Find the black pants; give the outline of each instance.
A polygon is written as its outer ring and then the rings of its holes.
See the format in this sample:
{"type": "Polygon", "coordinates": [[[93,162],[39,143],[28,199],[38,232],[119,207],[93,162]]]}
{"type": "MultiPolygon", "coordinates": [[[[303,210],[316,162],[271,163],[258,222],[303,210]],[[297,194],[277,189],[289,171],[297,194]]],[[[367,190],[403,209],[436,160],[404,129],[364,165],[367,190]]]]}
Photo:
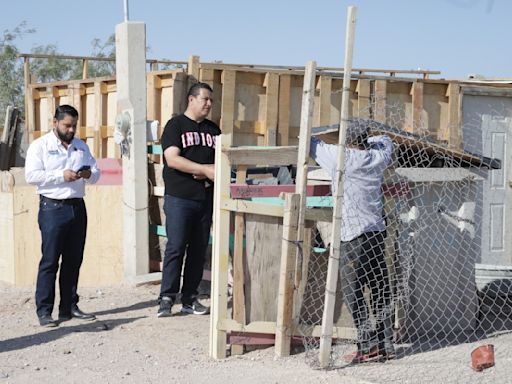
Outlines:
{"type": "Polygon", "coordinates": [[[165,195],[164,210],[166,217],[167,243],[163,265],[160,298],[164,296],[172,298],[174,302],[180,290],[181,275],[184,259],[185,265],[183,270],[182,303],[191,304],[197,295],[197,289],[202,278],[206,251],[209,239],[213,208],[213,188],[210,188],[204,201],[197,201],[165,195]]]}
{"type": "Polygon", "coordinates": [[[365,286],[370,287],[371,297],[371,308],[376,321],[375,325],[379,347],[390,353],[393,349],[393,340],[391,294],[387,267],[384,257],[384,246],[385,232],[371,232],[365,233],[350,241],[341,243],[340,275],[342,292],[358,333],[358,345],[361,350],[366,350],[370,348],[372,335],[374,332],[374,328],[370,321],[367,303],[363,295],[365,286]]]}
{"type": "Polygon", "coordinates": [[[72,305],[78,303],[77,287],[80,267],[82,263],[86,235],[87,217],[85,205],[83,199],[74,199],[70,201],[62,201],[52,200],[41,197],[38,218],[42,239],[42,255],[39,265],[35,297],[38,316],[51,315],[53,310],[55,297],[55,283],[60,259],[60,266],[59,281],[60,295],[59,314],[70,314],[72,305]]]}

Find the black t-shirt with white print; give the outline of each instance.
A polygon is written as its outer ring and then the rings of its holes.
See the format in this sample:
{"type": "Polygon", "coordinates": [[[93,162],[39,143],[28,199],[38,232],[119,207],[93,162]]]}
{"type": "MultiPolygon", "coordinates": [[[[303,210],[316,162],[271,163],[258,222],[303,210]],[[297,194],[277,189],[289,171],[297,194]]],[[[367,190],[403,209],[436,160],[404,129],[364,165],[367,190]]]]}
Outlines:
{"type": "MultiPolygon", "coordinates": [[[[181,114],[169,120],[166,125],[162,134],[161,139],[162,150],[164,151],[172,145],[180,149],[180,155],[194,162],[202,164],[214,164],[216,136],[220,135],[221,131],[217,125],[211,121],[206,119],[198,123],[185,115],[181,114]]],[[[172,168],[168,167],[164,157],[163,177],[165,185],[165,194],[173,196],[188,199],[201,201],[205,199],[207,185],[211,185],[211,183],[205,183],[205,180],[198,180],[194,179],[192,174],[182,172],[172,168]]]]}

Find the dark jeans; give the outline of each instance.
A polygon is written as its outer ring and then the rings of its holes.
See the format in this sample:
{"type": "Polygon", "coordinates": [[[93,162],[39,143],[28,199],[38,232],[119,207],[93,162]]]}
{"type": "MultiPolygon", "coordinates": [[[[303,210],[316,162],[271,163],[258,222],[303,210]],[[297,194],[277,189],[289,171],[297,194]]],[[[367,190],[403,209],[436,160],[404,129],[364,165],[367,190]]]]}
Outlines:
{"type": "Polygon", "coordinates": [[[78,302],[77,287],[80,267],[83,259],[83,254],[86,236],[87,216],[85,205],[82,198],[72,204],[41,199],[39,208],[38,221],[42,239],[42,257],[39,264],[35,297],[38,316],[51,315],[53,310],[55,297],[55,283],[57,272],[59,268],[59,259],[61,259],[60,266],[59,281],[60,295],[59,314],[69,314],[72,306],[78,302]]]}
{"type": "Polygon", "coordinates": [[[197,295],[197,289],[202,278],[206,250],[208,245],[213,209],[213,188],[208,188],[205,201],[197,201],[165,195],[164,210],[166,218],[167,243],[163,265],[160,298],[166,296],[175,301],[180,289],[181,275],[184,259],[185,263],[183,273],[183,285],[181,289],[182,303],[191,304],[197,295]]]}
{"type": "Polygon", "coordinates": [[[372,335],[374,332],[374,328],[370,321],[367,303],[363,295],[365,286],[370,287],[372,312],[376,321],[375,325],[379,347],[389,352],[393,352],[393,340],[391,294],[387,268],[384,256],[384,246],[385,232],[369,232],[361,235],[353,240],[341,243],[340,273],[342,292],[358,333],[358,346],[360,350],[366,350],[370,348],[372,335]]]}

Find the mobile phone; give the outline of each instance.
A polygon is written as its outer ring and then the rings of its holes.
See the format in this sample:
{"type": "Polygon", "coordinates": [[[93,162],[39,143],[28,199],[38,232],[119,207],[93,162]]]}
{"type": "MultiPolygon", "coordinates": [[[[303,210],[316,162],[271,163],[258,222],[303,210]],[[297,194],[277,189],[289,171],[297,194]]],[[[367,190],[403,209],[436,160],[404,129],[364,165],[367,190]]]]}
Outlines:
{"type": "Polygon", "coordinates": [[[84,165],[78,169],[77,173],[82,171],[89,170],[90,170],[91,166],[90,168],[90,165],[84,165]]]}

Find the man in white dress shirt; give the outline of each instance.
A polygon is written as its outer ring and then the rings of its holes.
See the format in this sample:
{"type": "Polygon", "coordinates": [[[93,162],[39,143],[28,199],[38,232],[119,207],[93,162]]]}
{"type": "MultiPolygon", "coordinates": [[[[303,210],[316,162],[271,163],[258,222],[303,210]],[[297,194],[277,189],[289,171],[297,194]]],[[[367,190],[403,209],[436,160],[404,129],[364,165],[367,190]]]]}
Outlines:
{"type": "MultiPolygon", "coordinates": [[[[387,267],[384,255],[384,242],[386,235],[386,225],[383,216],[383,200],[382,187],[384,171],[392,163],[393,143],[388,136],[368,136],[368,123],[363,120],[351,119],[347,127],[344,178],[344,188],[341,227],[341,239],[340,272],[341,286],[344,298],[358,332],[358,351],[354,354],[346,357],[352,363],[394,358],[395,354],[393,339],[391,293],[387,267]],[[369,316],[368,306],[364,297],[365,284],[370,288],[372,310],[375,320],[375,331],[369,316]],[[377,337],[376,344],[372,337],[375,332],[377,337]]],[[[320,166],[330,174],[333,184],[333,193],[338,157],[339,146],[328,144],[315,137],[311,137],[310,155],[320,166]]]]}
{"type": "Polygon", "coordinates": [[[82,262],[86,236],[87,218],[86,208],[83,200],[86,183],[96,183],[100,176],[100,172],[86,143],[79,139],[74,138],[77,129],[78,113],[74,107],[67,105],[60,105],[55,112],[52,131],[32,142],[27,152],[25,167],[25,176],[28,183],[36,185],[40,200],[38,219],[42,240],[42,256],[39,264],[35,296],[37,315],[41,326],[52,327],[73,317],[84,320],[94,320],[95,316],[81,311],[78,307],[77,287],[80,267],[82,262]],[[57,322],[52,318],[55,296],[55,284],[58,268],[60,259],[59,283],[60,293],[59,316],[57,322]]]}

